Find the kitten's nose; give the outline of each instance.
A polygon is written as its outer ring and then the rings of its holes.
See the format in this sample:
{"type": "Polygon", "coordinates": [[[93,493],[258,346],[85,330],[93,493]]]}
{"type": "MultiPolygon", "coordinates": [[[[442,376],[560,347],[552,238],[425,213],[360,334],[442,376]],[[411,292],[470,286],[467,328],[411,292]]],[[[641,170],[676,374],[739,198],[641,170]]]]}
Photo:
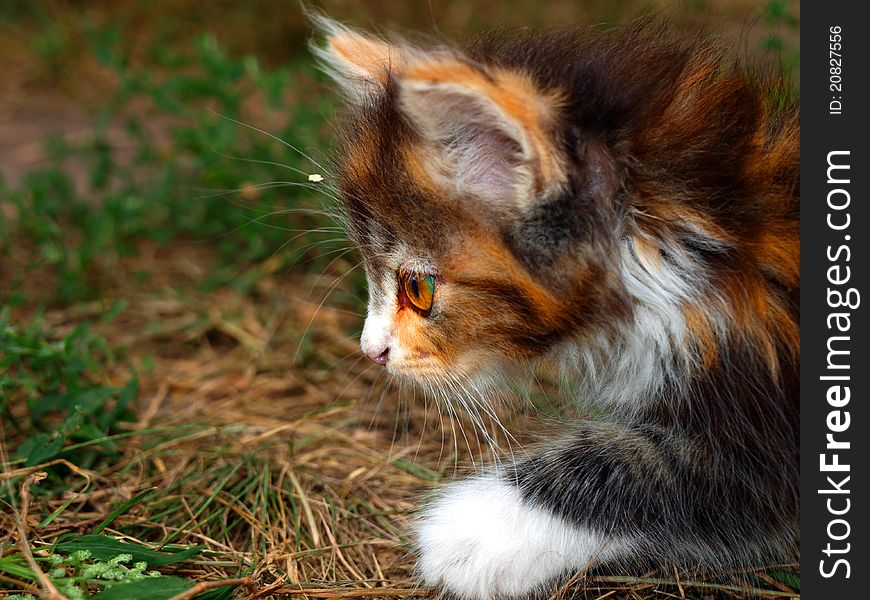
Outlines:
{"type": "Polygon", "coordinates": [[[388,361],[393,338],[392,335],[392,321],[387,317],[383,315],[369,313],[366,319],[360,341],[361,350],[370,358],[375,362],[382,365],[386,365],[388,361]]]}
{"type": "Polygon", "coordinates": [[[373,361],[377,363],[382,365],[386,365],[388,361],[390,349],[386,346],[379,354],[378,351],[379,349],[370,350],[367,354],[373,361]]]}

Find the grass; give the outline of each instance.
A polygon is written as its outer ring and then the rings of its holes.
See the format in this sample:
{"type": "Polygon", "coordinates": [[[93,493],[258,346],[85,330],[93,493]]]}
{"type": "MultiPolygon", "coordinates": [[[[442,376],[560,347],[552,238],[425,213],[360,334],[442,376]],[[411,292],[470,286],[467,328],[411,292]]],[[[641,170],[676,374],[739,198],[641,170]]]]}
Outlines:
{"type": "MultiPolygon", "coordinates": [[[[113,598],[426,597],[409,576],[407,526],[421,495],[460,473],[486,453],[468,443],[436,408],[392,390],[358,357],[357,344],[365,293],[354,254],[329,215],[329,188],[308,182],[309,173],[329,177],[328,152],[335,101],[305,54],[279,58],[278,31],[304,32],[297,16],[263,24],[261,41],[248,30],[232,35],[232,26],[249,18],[235,11],[223,22],[210,7],[205,12],[218,33],[178,31],[159,22],[169,0],[117,9],[106,6],[77,12],[64,2],[7,2],[0,7],[0,40],[23,67],[0,79],[0,89],[35,90],[34,96],[59,94],[52,107],[87,104],[84,126],[46,136],[0,187],[0,554],[0,595],[113,598]]],[[[665,572],[633,577],[589,578],[559,591],[560,596],[651,598],[795,597],[799,589],[796,566],[783,564],[689,582],[665,572]]],[[[788,65],[797,60],[786,39],[796,19],[783,2],[770,2],[764,20],[766,47],[788,65]]],[[[530,432],[534,415],[522,411],[506,417],[513,432],[530,432]]],[[[539,411],[553,410],[542,393],[534,399],[539,411]]]]}

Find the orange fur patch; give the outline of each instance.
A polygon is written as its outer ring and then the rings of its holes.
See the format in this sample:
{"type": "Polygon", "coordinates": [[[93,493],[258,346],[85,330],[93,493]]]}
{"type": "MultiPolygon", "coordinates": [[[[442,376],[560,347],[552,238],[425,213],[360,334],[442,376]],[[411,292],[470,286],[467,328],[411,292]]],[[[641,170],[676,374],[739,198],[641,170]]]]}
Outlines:
{"type": "Polygon", "coordinates": [[[494,277],[507,281],[521,290],[533,304],[542,323],[555,324],[562,318],[564,303],[553,297],[546,288],[532,278],[529,272],[519,264],[500,240],[482,234],[474,240],[469,240],[465,251],[458,253],[465,258],[452,263],[451,268],[461,272],[463,277],[471,279],[490,279],[494,277]]]}
{"type": "Polygon", "coordinates": [[[648,238],[639,236],[634,236],[634,242],[635,252],[643,265],[647,268],[660,272],[662,268],[661,256],[658,245],[648,238]]]}
{"type": "Polygon", "coordinates": [[[794,227],[785,230],[779,229],[773,229],[762,232],[755,244],[755,253],[761,265],[769,272],[775,273],[784,285],[790,288],[798,288],[800,283],[800,245],[799,234],[794,227]]]}
{"type": "Polygon", "coordinates": [[[380,40],[360,35],[350,31],[342,31],[328,38],[328,46],[334,55],[340,58],[357,71],[368,78],[383,84],[387,83],[390,73],[400,71],[403,66],[403,60],[400,50],[396,47],[380,40]]]}
{"type": "Polygon", "coordinates": [[[439,197],[438,189],[433,181],[427,168],[427,163],[429,159],[429,149],[416,146],[409,145],[402,148],[402,157],[406,173],[413,181],[414,185],[431,197],[439,197]]]}
{"type": "Polygon", "coordinates": [[[701,357],[701,363],[704,368],[711,368],[717,361],[718,341],[714,333],[704,309],[694,304],[686,304],[682,310],[687,329],[688,342],[696,347],[701,357]]]}

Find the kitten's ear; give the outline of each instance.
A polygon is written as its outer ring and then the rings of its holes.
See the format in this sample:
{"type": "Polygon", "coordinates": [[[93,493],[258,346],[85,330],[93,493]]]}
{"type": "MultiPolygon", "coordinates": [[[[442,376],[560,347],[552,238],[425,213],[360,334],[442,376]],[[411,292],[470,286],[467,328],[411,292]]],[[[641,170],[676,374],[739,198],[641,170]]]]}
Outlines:
{"type": "Polygon", "coordinates": [[[403,61],[401,48],[376,37],[363,34],[318,13],[309,12],[308,17],[325,38],[325,45],[311,43],[312,51],[320,60],[320,66],[339,86],[349,101],[356,104],[368,102],[372,97],[383,93],[392,75],[401,70],[403,61]]]}
{"type": "Polygon", "coordinates": [[[398,82],[400,105],[425,138],[439,147],[433,173],[462,194],[473,193],[486,199],[512,203],[519,208],[525,208],[533,199],[554,188],[565,180],[561,157],[555,142],[553,123],[560,104],[559,93],[541,91],[526,75],[508,70],[485,70],[447,51],[412,55],[407,59],[398,82]]]}

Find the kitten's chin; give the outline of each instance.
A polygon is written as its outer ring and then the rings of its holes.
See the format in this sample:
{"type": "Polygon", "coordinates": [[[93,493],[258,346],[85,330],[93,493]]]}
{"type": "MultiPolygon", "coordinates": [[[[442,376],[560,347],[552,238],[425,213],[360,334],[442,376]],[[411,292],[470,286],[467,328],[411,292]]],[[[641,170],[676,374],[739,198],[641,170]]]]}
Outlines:
{"type": "Polygon", "coordinates": [[[496,358],[484,359],[478,357],[448,361],[429,355],[417,357],[411,361],[401,360],[391,361],[387,366],[388,372],[401,382],[411,384],[437,396],[448,390],[480,394],[496,387],[497,383],[505,379],[505,371],[496,358]]]}

